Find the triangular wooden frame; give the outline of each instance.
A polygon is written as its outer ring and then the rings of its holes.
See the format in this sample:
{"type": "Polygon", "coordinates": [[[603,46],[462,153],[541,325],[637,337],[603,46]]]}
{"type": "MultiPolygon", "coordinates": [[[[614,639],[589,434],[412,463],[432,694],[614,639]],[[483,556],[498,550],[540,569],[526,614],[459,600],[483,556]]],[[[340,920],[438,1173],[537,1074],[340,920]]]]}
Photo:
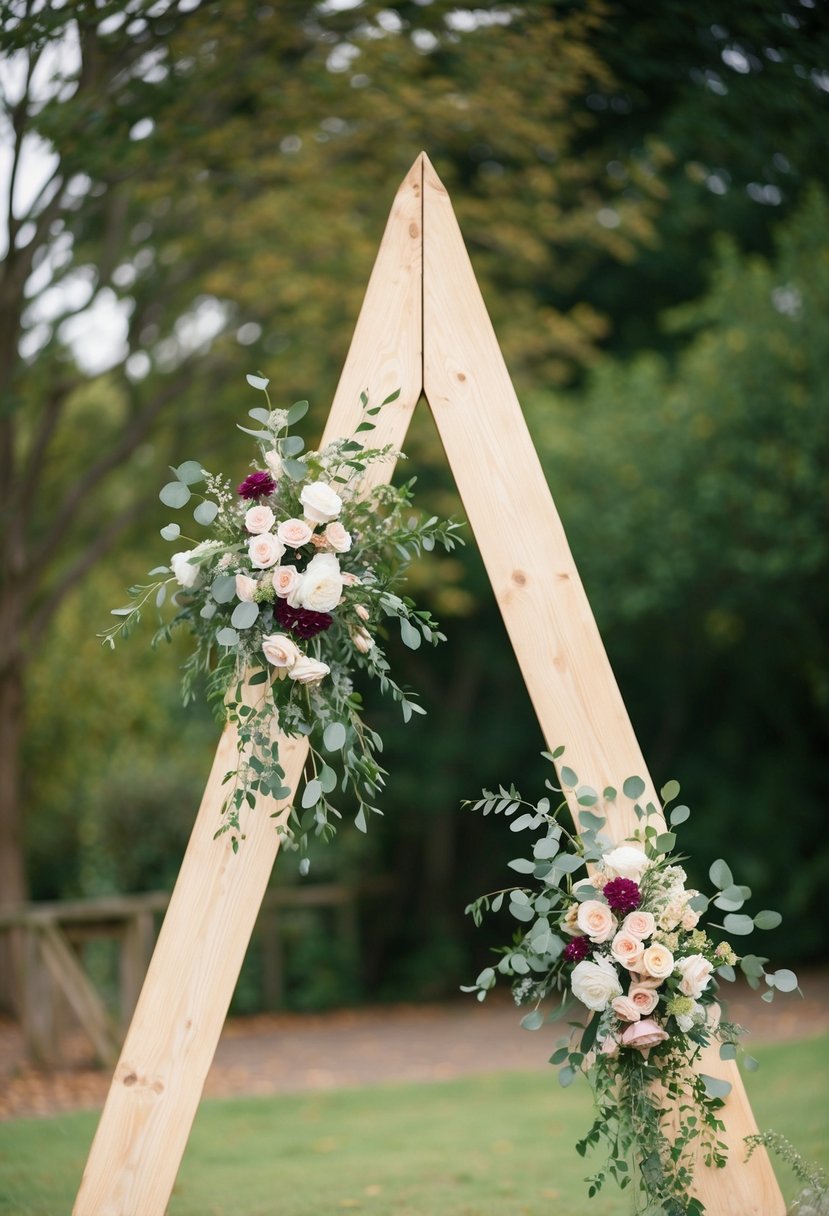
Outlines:
{"type": "MultiPolygon", "coordinates": [[[[427,398],[548,746],[566,743],[568,764],[599,789],[635,772],[647,780],[647,771],[500,351],[446,191],[424,153],[411,168],[396,195],[327,424],[324,440],[352,433],[361,416],[360,391],[367,388],[373,403],[401,388],[400,398],[380,414],[378,440],[401,448],[414,407],[423,392],[427,398]]],[[[213,839],[222,797],[221,778],[234,762],[236,739],[229,727],[222,736],[181,870],[100,1120],[74,1210],[74,1216],[163,1216],[278,848],[268,806],[248,816],[244,846],[234,855],[226,842],[213,839]]],[[[759,1151],[746,1165],[741,1140],[756,1129],[738,1070],[715,1054],[703,1066],[733,1083],[724,1113],[731,1156],[725,1171],[698,1168],[695,1188],[711,1216],[782,1216],[785,1206],[766,1153],[759,1151]]],[[[297,787],[308,747],[302,740],[285,740],[283,754],[289,785],[297,787]]],[[[631,831],[636,821],[611,809],[612,830],[619,839],[631,831]]],[[[376,479],[391,477],[391,465],[381,465],[376,479]]]]}

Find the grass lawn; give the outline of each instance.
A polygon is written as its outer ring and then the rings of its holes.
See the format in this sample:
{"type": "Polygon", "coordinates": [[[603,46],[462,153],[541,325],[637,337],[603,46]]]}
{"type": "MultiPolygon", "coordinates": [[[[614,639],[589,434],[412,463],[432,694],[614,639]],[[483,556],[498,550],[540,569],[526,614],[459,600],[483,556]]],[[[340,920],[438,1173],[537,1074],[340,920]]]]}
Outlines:
{"type": "MultiPolygon", "coordinates": [[[[633,1204],[614,1190],[589,1202],[582,1180],[588,1169],[571,1147],[589,1124],[590,1095],[584,1083],[562,1092],[553,1068],[534,1074],[499,1074],[428,1085],[397,1085],[308,1095],[204,1102],[199,1112],[170,1206],[168,1216],[317,1216],[348,1211],[380,1216],[576,1216],[628,1216],[633,1204]]],[[[41,1120],[24,1120],[0,1125],[0,1214],[6,1216],[68,1216],[98,1115],[82,1113],[41,1120]]],[[[806,1159],[829,1167],[829,1036],[755,1050],[763,1068],[746,1080],[759,1126],[787,1134],[806,1159]]],[[[792,1199],[797,1188],[788,1169],[777,1168],[786,1199],[792,1199]]]]}

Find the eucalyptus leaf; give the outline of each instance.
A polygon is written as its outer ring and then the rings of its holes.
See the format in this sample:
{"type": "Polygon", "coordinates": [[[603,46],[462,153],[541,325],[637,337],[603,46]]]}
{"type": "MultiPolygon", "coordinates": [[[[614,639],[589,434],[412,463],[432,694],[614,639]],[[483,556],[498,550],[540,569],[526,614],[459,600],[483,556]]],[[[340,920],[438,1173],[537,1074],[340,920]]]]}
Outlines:
{"type": "Polygon", "coordinates": [[[293,404],[289,409],[287,415],[287,421],[288,425],[293,425],[299,421],[307,414],[309,407],[309,403],[306,399],[293,404]]]}
{"type": "Polygon", "coordinates": [[[219,645],[229,648],[237,645],[239,640],[239,636],[236,630],[230,627],[224,627],[216,633],[216,640],[219,645]]]}
{"type": "Polygon", "coordinates": [[[367,825],[363,807],[360,807],[354,820],[355,826],[361,833],[367,833],[367,825]]]}
{"type": "Polygon", "coordinates": [[[796,974],[788,969],[779,969],[768,977],[772,981],[772,986],[782,992],[786,992],[795,991],[798,986],[798,982],[796,974]]]}
{"type": "Polygon", "coordinates": [[[186,484],[176,481],[165,484],[159,493],[159,498],[163,504],[173,509],[179,509],[185,506],[191,497],[191,493],[186,484]]]}
{"type": "Polygon", "coordinates": [[[720,893],[713,901],[714,905],[720,909],[729,912],[736,912],[742,907],[745,901],[741,887],[733,884],[720,893]]]}
{"type": "Polygon", "coordinates": [[[314,778],[305,785],[301,800],[301,805],[303,809],[307,809],[316,805],[320,800],[322,793],[321,783],[318,779],[314,778]]]}
{"type": "Polygon", "coordinates": [[[318,774],[318,779],[323,793],[327,794],[331,793],[335,789],[337,782],[337,775],[334,769],[327,765],[323,765],[318,774]]]}
{"type": "Polygon", "coordinates": [[[646,787],[644,781],[638,776],[631,776],[626,779],[623,784],[623,792],[626,797],[633,800],[638,799],[644,792],[646,787]]]}
{"type": "Polygon", "coordinates": [[[669,831],[658,835],[654,843],[656,850],[660,853],[669,853],[675,847],[676,841],[676,837],[675,833],[669,831]]]}
{"type": "Polygon", "coordinates": [[[236,580],[234,575],[219,575],[214,581],[211,587],[211,596],[218,603],[222,604],[231,602],[236,596],[236,580]]]}
{"type": "Polygon", "coordinates": [[[522,1018],[520,1023],[523,1028],[527,1030],[538,1030],[544,1025],[544,1013],[540,1010],[536,1009],[527,1014],[522,1018]]]}
{"type": "Polygon", "coordinates": [[[199,615],[202,619],[209,620],[214,616],[217,610],[216,604],[209,600],[202,608],[199,615]]]}
{"type": "Polygon", "coordinates": [[[259,615],[259,606],[256,602],[240,601],[235,607],[231,616],[231,623],[236,629],[243,630],[250,628],[256,621],[259,615]]]}
{"type": "Polygon", "coordinates": [[[255,389],[265,391],[270,383],[269,379],[260,375],[248,374],[246,376],[246,380],[249,385],[255,389]]]}
{"type": "Polygon", "coordinates": [[[174,470],[179,481],[187,485],[197,484],[204,479],[203,469],[200,462],[192,460],[184,462],[174,470]]]}
{"type": "Polygon", "coordinates": [[[512,899],[508,908],[514,918],[522,922],[527,922],[533,919],[535,915],[534,910],[526,905],[517,903],[512,899]]]}
{"type": "Polygon", "coordinates": [[[291,457],[299,455],[302,451],[304,447],[304,441],[301,436],[294,435],[286,437],[281,444],[281,452],[284,457],[291,457]]]}
{"type": "Polygon", "coordinates": [[[403,643],[410,649],[415,650],[420,647],[422,639],[420,632],[412,625],[406,617],[400,617],[400,630],[403,643]]]}
{"type": "Polygon", "coordinates": [[[685,805],[678,805],[670,811],[669,821],[671,827],[676,827],[687,821],[690,816],[690,808],[685,805]]]}
{"type": "Polygon", "coordinates": [[[328,724],[323,734],[323,744],[327,751],[332,752],[341,750],[345,743],[347,735],[346,728],[342,722],[333,722],[328,724]]]}
{"type": "Polygon", "coordinates": [[[770,930],[778,927],[782,922],[782,917],[780,913],[772,910],[762,910],[754,916],[754,924],[758,929],[765,930],[770,930]]]}
{"type": "Polygon", "coordinates": [[[535,862],[531,860],[522,858],[518,858],[508,861],[508,866],[516,872],[522,874],[530,874],[534,872],[535,868],[535,862]]]}
{"type": "Polygon", "coordinates": [[[709,871],[709,876],[712,883],[721,890],[723,890],[734,885],[733,875],[729,867],[725,861],[721,859],[717,859],[712,864],[709,871]]]}
{"type": "Polygon", "coordinates": [[[199,504],[194,511],[194,518],[196,522],[204,526],[209,526],[215,519],[218,514],[219,509],[218,504],[210,500],[206,500],[199,504]]]}
{"type": "Polygon", "coordinates": [[[307,474],[308,468],[305,462],[292,459],[285,459],[283,462],[283,468],[288,477],[295,481],[301,481],[307,474]]]}
{"type": "Polygon", "coordinates": [[[719,1053],[721,1060],[734,1060],[737,1056],[737,1047],[735,1043],[731,1042],[725,1042],[720,1045],[719,1053]]]}
{"type": "Polygon", "coordinates": [[[165,540],[172,541],[177,539],[181,532],[180,526],[176,523],[171,522],[160,529],[160,534],[165,540]]]}
{"type": "Polygon", "coordinates": [[[748,935],[754,930],[754,922],[751,917],[743,914],[735,913],[730,913],[724,917],[723,925],[726,931],[731,934],[741,936],[748,935]]]}
{"type": "Polygon", "coordinates": [[[663,803],[667,803],[673,801],[678,795],[680,791],[680,786],[678,781],[671,779],[661,788],[660,795],[663,803]]]}
{"type": "Polygon", "coordinates": [[[713,1077],[704,1073],[700,1073],[699,1075],[709,1096],[724,1099],[731,1091],[732,1087],[731,1083],[722,1079],[713,1077]]]}
{"type": "Polygon", "coordinates": [[[716,973],[719,977],[728,982],[734,982],[736,979],[736,973],[733,966],[728,964],[724,964],[716,969],[716,973]]]}
{"type": "Polygon", "coordinates": [[[573,1083],[576,1078],[576,1070],[572,1067],[568,1065],[560,1069],[558,1076],[559,1084],[563,1087],[568,1087],[573,1083]]]}
{"type": "Polygon", "coordinates": [[[574,770],[566,766],[562,766],[559,773],[560,778],[563,785],[569,788],[575,788],[578,783],[578,777],[574,770]]]}
{"type": "Polygon", "coordinates": [[[156,607],[161,607],[166,600],[167,592],[167,587],[166,583],[161,585],[156,595],[156,607]]]}
{"type": "Polygon", "coordinates": [[[760,1066],[756,1058],[749,1055],[745,1055],[742,1060],[743,1068],[749,1072],[754,1072],[758,1070],[760,1066]]]}

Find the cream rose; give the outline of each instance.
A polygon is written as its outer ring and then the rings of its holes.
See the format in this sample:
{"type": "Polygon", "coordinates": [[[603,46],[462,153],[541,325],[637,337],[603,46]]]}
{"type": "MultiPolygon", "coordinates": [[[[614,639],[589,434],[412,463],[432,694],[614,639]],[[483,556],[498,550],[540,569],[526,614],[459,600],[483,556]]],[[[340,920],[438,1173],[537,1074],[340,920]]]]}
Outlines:
{"type": "Polygon", "coordinates": [[[361,579],[355,574],[348,572],[343,572],[341,576],[342,580],[344,586],[348,586],[361,585],[361,579]]]}
{"type": "Polygon", "coordinates": [[[324,531],[325,538],[330,546],[335,552],[342,553],[348,552],[351,548],[352,544],[352,539],[351,535],[339,521],[333,521],[327,525],[324,531]]]}
{"type": "Polygon", "coordinates": [[[643,1017],[647,1016],[654,1011],[658,1003],[659,997],[654,987],[638,983],[631,985],[628,994],[628,998],[638,1011],[639,1015],[643,1017]]]}
{"type": "Polygon", "coordinates": [[[299,607],[318,612],[330,612],[339,602],[342,592],[342,579],[338,561],[335,555],[323,553],[312,558],[297,585],[288,598],[292,606],[299,607]]]}
{"type": "Polygon", "coordinates": [[[279,539],[287,546],[297,548],[308,543],[313,535],[313,529],[303,520],[292,518],[281,522],[278,526],[276,532],[279,539]]]}
{"type": "Polygon", "coordinates": [[[282,459],[278,450],[272,449],[264,454],[264,460],[267,467],[273,478],[276,480],[282,475],[283,469],[282,459]]]}
{"type": "Polygon", "coordinates": [[[611,944],[611,953],[614,959],[623,965],[627,970],[632,971],[638,970],[642,961],[644,948],[641,940],[623,929],[615,935],[611,944]]]}
{"type": "Polygon", "coordinates": [[[571,975],[571,987],[575,997],[591,1010],[603,1011],[613,998],[621,995],[622,990],[616,970],[608,960],[600,958],[595,961],[584,960],[575,966],[571,975]]]}
{"type": "Polygon", "coordinates": [[[337,517],[342,507],[342,500],[329,484],[321,481],[317,481],[304,486],[300,494],[300,500],[303,506],[305,517],[315,523],[327,523],[337,517]]]}
{"type": "Polygon", "coordinates": [[[679,986],[679,991],[684,995],[695,999],[699,997],[709,984],[713,968],[712,964],[700,954],[695,954],[676,960],[675,969],[682,977],[679,986]]]}
{"type": "Polygon", "coordinates": [[[700,913],[691,907],[686,905],[682,915],[681,926],[684,931],[691,931],[696,927],[700,919],[700,913]]]}
{"type": "Polygon", "coordinates": [[[577,923],[580,929],[595,943],[602,943],[609,940],[613,935],[617,926],[617,922],[608,905],[596,900],[586,900],[580,905],[577,916],[577,923]]]}
{"type": "Polygon", "coordinates": [[[194,587],[200,579],[201,573],[200,567],[188,560],[197,551],[191,550],[172,554],[169,564],[174,576],[181,586],[188,589],[194,587]]]}
{"type": "Polygon", "coordinates": [[[613,876],[625,878],[638,882],[644,870],[651,864],[645,853],[639,848],[629,845],[620,845],[604,855],[603,860],[605,871],[613,876]]]}
{"type": "Polygon", "coordinates": [[[258,584],[256,580],[248,576],[241,573],[236,573],[236,592],[238,599],[244,602],[253,602],[255,593],[258,588],[258,584]]]}
{"type": "Polygon", "coordinates": [[[275,565],[283,555],[285,550],[284,544],[271,533],[267,532],[260,535],[253,535],[248,542],[248,551],[251,562],[255,567],[262,569],[275,565]]]}
{"type": "Polygon", "coordinates": [[[262,639],[262,649],[266,659],[276,668],[290,671],[302,657],[300,650],[291,638],[283,634],[268,635],[262,639]]]}
{"type": "Polygon", "coordinates": [[[674,959],[672,953],[663,944],[655,943],[644,949],[642,960],[642,968],[645,974],[660,980],[666,979],[674,969],[674,959]]]}
{"type": "Polygon", "coordinates": [[[319,682],[330,672],[330,666],[306,656],[300,656],[290,669],[288,674],[291,679],[303,684],[311,684],[319,682]]]}
{"type": "Polygon", "coordinates": [[[666,1031],[650,1018],[631,1024],[622,1034],[620,1040],[621,1045],[635,1048],[643,1052],[647,1051],[665,1040],[669,1037],[666,1031]]]}
{"type": "Polygon", "coordinates": [[[655,919],[651,912],[636,910],[627,915],[622,926],[623,930],[632,936],[642,940],[652,935],[656,928],[655,919]]]}
{"type": "Polygon", "coordinates": [[[639,1020],[641,1015],[639,1010],[629,997],[623,995],[613,999],[611,1006],[614,1012],[620,1019],[629,1022],[634,1022],[639,1020]]]}
{"type": "Polygon", "coordinates": [[[255,505],[247,510],[245,514],[245,526],[248,532],[255,535],[266,533],[270,531],[275,521],[275,516],[271,508],[265,505],[255,505]]]}
{"type": "Polygon", "coordinates": [[[580,906],[578,903],[572,903],[569,907],[560,927],[563,931],[572,936],[582,936],[582,931],[578,924],[577,919],[580,906]]]}
{"type": "Polygon", "coordinates": [[[272,581],[276,595],[281,598],[285,598],[289,597],[296,587],[300,577],[295,566],[291,565],[281,565],[273,570],[272,581]]]}

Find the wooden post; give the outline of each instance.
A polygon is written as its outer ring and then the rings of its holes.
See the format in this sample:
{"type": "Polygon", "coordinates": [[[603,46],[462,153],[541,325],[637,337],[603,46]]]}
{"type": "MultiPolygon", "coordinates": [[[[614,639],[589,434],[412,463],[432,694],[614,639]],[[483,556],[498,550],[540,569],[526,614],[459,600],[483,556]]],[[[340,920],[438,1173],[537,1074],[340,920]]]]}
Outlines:
{"type": "MultiPolygon", "coordinates": [[[[224,731],[141,995],[115,1072],[74,1207],[74,1216],[164,1216],[210,1065],[276,855],[279,841],[270,814],[285,808],[264,798],[243,822],[246,838],[234,855],[227,836],[214,840],[224,796],[222,778],[236,763],[236,731],[229,726],[224,731]]],[[[419,161],[406,177],[396,197],[325,432],[324,442],[351,434],[362,416],[360,391],[367,390],[376,404],[400,387],[400,399],[381,414],[377,442],[400,445],[422,386],[421,343],[421,167],[419,161]]],[[[297,789],[307,754],[307,741],[281,738],[280,749],[288,786],[297,789]]],[[[390,479],[394,465],[391,461],[371,469],[372,483],[390,479]]]]}
{"type": "MultiPolygon", "coordinates": [[[[381,415],[377,442],[401,446],[414,404],[424,387],[542,729],[551,747],[565,743],[569,765],[598,789],[635,773],[650,780],[478,288],[446,192],[425,155],[420,156],[397,193],[323,441],[351,432],[360,418],[359,393],[366,389],[375,403],[400,386],[401,399],[381,415]]],[[[237,855],[212,838],[221,801],[220,777],[231,765],[236,743],[231,731],[225,731],[152,963],[105,1107],[75,1207],[75,1216],[162,1216],[277,849],[266,807],[247,818],[248,837],[237,855]]],[[[698,1170],[696,1188],[711,1216],[782,1216],[784,1204],[767,1156],[759,1151],[744,1165],[740,1141],[756,1128],[735,1066],[716,1060],[705,1068],[733,1082],[725,1113],[732,1158],[726,1171],[698,1170]]],[[[288,781],[295,787],[305,758],[305,744],[286,742],[288,781]]],[[[614,808],[609,819],[617,837],[626,837],[636,820],[614,808]]],[[[372,470],[372,483],[391,476],[391,463],[372,470]]]]}

